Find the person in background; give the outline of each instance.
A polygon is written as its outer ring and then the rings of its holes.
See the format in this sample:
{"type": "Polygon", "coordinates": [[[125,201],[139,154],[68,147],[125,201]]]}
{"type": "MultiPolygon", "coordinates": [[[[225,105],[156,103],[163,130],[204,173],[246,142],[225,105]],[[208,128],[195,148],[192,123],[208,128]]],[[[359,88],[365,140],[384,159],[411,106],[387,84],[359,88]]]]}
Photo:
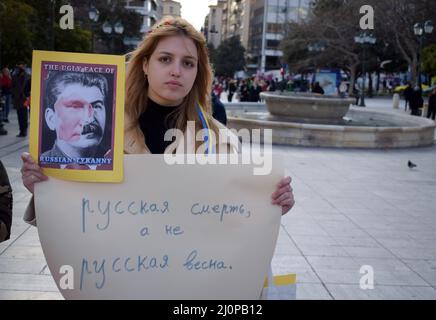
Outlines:
{"type": "MultiPolygon", "coordinates": [[[[1,91],[0,94],[0,117],[4,111],[5,106],[5,101],[4,97],[1,96],[1,91]]],[[[3,119],[0,118],[0,136],[5,135],[7,135],[8,132],[5,128],[4,130],[3,119]]]]}
{"type": "Polygon", "coordinates": [[[239,90],[240,102],[248,102],[249,100],[249,88],[246,80],[242,80],[240,85],[239,90]]]}
{"type": "Polygon", "coordinates": [[[312,89],[312,93],[314,93],[324,95],[324,89],[320,86],[319,82],[316,82],[313,87],[312,89]]]}
{"type": "Polygon", "coordinates": [[[228,90],[228,101],[229,103],[232,102],[233,95],[234,95],[237,90],[236,81],[232,79],[229,79],[228,90]]]}
{"type": "Polygon", "coordinates": [[[0,122],[2,121],[6,123],[9,123],[9,117],[8,119],[9,114],[12,96],[12,78],[10,74],[10,72],[8,68],[3,68],[2,72],[0,76],[0,86],[1,96],[3,97],[4,101],[3,111],[1,115],[0,116],[0,122]]]}
{"type": "Polygon", "coordinates": [[[359,103],[360,97],[360,91],[359,86],[357,81],[356,81],[353,87],[353,94],[356,100],[355,103],[356,107],[359,103]]]}
{"type": "Polygon", "coordinates": [[[413,93],[413,89],[410,83],[411,82],[408,82],[406,87],[403,93],[405,101],[405,111],[407,111],[407,108],[410,103],[410,101],[412,97],[413,93]]]}
{"type": "Polygon", "coordinates": [[[414,115],[419,116],[419,108],[420,110],[423,106],[422,90],[417,86],[418,87],[415,87],[411,96],[409,103],[411,111],[411,115],[414,115]]]}
{"type": "Polygon", "coordinates": [[[212,104],[213,114],[213,118],[217,120],[224,125],[228,124],[227,123],[227,119],[225,107],[223,103],[220,100],[215,94],[213,91],[211,96],[212,100],[212,104]]]}
{"type": "Polygon", "coordinates": [[[435,120],[436,112],[436,88],[433,88],[433,89],[430,95],[429,96],[428,107],[427,118],[432,118],[430,119],[435,120]]]}
{"type": "Polygon", "coordinates": [[[26,72],[26,64],[19,62],[17,71],[14,75],[12,79],[12,94],[14,107],[17,111],[18,120],[19,124],[19,133],[16,137],[27,137],[28,121],[28,108],[24,104],[28,97],[26,94],[26,86],[29,86],[29,77],[26,72]]]}
{"type": "Polygon", "coordinates": [[[217,81],[214,85],[213,91],[218,98],[219,99],[221,99],[221,93],[223,92],[223,88],[220,82],[217,81]]]}

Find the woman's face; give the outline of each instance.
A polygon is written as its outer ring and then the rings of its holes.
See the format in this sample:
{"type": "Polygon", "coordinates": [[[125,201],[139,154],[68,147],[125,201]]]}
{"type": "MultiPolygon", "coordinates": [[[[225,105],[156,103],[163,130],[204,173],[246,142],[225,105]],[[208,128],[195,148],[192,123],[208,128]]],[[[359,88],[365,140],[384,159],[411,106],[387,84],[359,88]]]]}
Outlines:
{"type": "Polygon", "coordinates": [[[184,97],[188,95],[193,85],[196,78],[198,66],[198,55],[196,46],[193,40],[184,36],[172,36],[161,39],[155,50],[148,61],[144,61],[143,70],[147,76],[149,85],[148,96],[155,102],[165,106],[175,106],[181,104],[184,97]]]}

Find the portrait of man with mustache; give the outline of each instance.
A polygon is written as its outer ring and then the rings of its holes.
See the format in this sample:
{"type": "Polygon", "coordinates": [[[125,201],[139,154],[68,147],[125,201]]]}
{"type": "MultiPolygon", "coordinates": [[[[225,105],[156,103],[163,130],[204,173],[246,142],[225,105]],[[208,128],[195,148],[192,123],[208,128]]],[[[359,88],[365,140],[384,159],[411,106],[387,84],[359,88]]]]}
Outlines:
{"type": "Polygon", "coordinates": [[[95,162],[88,159],[104,158],[110,149],[111,119],[107,119],[112,112],[108,106],[112,100],[107,94],[112,91],[108,89],[108,80],[104,75],[96,73],[68,72],[52,72],[48,76],[44,98],[45,109],[44,114],[46,126],[41,135],[41,151],[40,162],[42,166],[72,169],[87,169],[84,164],[90,169],[96,169],[95,162]],[[51,144],[49,136],[52,131],[56,132],[55,140],[51,144]]]}

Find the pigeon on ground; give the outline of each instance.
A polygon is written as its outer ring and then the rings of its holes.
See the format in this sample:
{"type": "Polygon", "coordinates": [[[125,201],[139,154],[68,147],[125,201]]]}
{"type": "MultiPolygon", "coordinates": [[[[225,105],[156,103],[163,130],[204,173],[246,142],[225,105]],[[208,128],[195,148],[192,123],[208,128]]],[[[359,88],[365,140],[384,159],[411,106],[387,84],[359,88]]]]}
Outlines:
{"type": "Polygon", "coordinates": [[[409,160],[408,162],[408,166],[411,170],[412,169],[416,167],[418,166],[409,160]]]}

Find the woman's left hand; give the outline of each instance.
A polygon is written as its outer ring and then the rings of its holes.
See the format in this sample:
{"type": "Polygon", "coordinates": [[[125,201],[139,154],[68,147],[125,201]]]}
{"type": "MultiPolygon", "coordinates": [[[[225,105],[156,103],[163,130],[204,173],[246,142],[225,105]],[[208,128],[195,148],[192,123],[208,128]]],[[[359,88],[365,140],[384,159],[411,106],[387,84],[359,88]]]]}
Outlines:
{"type": "Polygon", "coordinates": [[[278,205],[282,207],[282,215],[288,213],[295,203],[293,194],[293,190],[290,184],[291,184],[292,178],[288,176],[288,177],[283,178],[277,185],[276,190],[271,196],[273,205],[278,205]]]}

